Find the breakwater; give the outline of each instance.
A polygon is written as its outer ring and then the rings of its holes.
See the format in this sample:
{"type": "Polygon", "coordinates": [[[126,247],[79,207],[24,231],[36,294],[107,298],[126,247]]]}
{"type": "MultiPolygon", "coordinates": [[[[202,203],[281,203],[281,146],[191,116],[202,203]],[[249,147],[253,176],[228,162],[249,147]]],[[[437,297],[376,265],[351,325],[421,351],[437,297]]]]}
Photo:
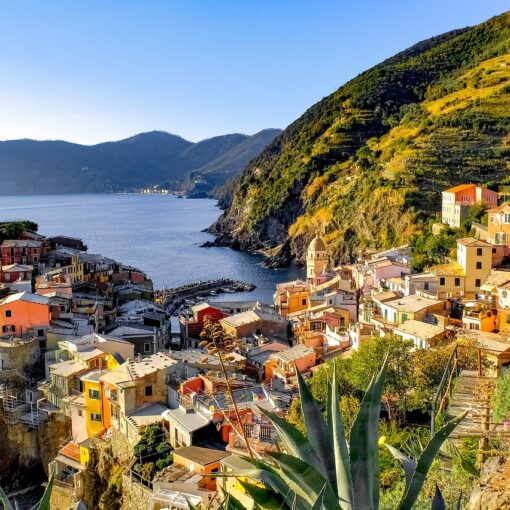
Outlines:
{"type": "Polygon", "coordinates": [[[184,304],[185,300],[195,299],[195,298],[222,293],[231,293],[252,291],[256,288],[254,284],[226,278],[196,282],[173,288],[167,288],[155,291],[155,301],[166,309],[165,310],[172,315],[178,308],[184,304]]]}

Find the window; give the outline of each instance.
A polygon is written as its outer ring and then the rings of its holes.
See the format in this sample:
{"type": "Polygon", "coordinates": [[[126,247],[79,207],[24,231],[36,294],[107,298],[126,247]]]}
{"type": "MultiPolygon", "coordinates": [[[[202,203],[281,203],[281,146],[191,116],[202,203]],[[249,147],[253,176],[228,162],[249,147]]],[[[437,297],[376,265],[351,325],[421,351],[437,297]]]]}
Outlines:
{"type": "Polygon", "coordinates": [[[90,416],[90,420],[94,422],[101,422],[101,414],[95,413],[91,413],[90,416]]]}
{"type": "Polygon", "coordinates": [[[307,304],[307,300],[306,299],[302,299],[302,305],[306,305],[307,304]]]}
{"type": "Polygon", "coordinates": [[[497,250],[496,248],[492,248],[492,253],[495,254],[496,254],[497,250]]]}
{"type": "Polygon", "coordinates": [[[454,285],[457,287],[460,287],[460,278],[456,277],[454,281],[454,285]]]}
{"type": "Polygon", "coordinates": [[[38,329],[37,332],[38,337],[44,337],[45,335],[45,331],[42,329],[38,329]]]}
{"type": "Polygon", "coordinates": [[[481,285],[481,279],[476,279],[475,281],[475,285],[476,287],[480,287],[481,285]]]}
{"type": "Polygon", "coordinates": [[[483,251],[482,248],[477,248],[477,256],[481,256],[483,255],[483,251]]]}
{"type": "Polygon", "coordinates": [[[478,270],[482,269],[482,262],[480,261],[478,262],[476,262],[476,269],[478,270]]]}
{"type": "Polygon", "coordinates": [[[442,286],[446,285],[445,284],[445,279],[444,277],[440,277],[439,281],[439,285],[442,286]]]}
{"type": "Polygon", "coordinates": [[[257,335],[261,335],[261,329],[259,328],[257,328],[255,334],[257,335]]]}
{"type": "Polygon", "coordinates": [[[424,285],[424,290],[428,291],[429,289],[429,282],[425,282],[424,285]]]}
{"type": "Polygon", "coordinates": [[[510,324],[510,314],[507,314],[506,317],[506,323],[509,324],[510,324]]]}
{"type": "Polygon", "coordinates": [[[10,310],[5,310],[5,317],[9,318],[12,317],[12,311],[10,310]]]}
{"type": "Polygon", "coordinates": [[[408,320],[408,314],[404,313],[402,315],[402,322],[404,322],[408,320]]]}
{"type": "Polygon", "coordinates": [[[2,332],[5,333],[14,333],[15,331],[15,326],[13,325],[6,325],[2,326],[2,332]]]}
{"type": "Polygon", "coordinates": [[[78,410],[78,416],[81,417],[82,417],[83,414],[82,410],[78,410]]]}
{"type": "Polygon", "coordinates": [[[148,397],[153,395],[153,389],[152,385],[148,385],[150,386],[145,386],[145,396],[148,397]]]}
{"type": "Polygon", "coordinates": [[[510,223],[510,215],[509,213],[505,213],[503,216],[503,222],[506,223],[510,223]]]}
{"type": "Polygon", "coordinates": [[[151,350],[151,344],[149,342],[145,342],[147,343],[144,343],[144,352],[150,352],[151,350]]]}
{"type": "Polygon", "coordinates": [[[100,398],[100,392],[97,390],[93,389],[89,389],[89,397],[90,399],[99,400],[100,398]]]}

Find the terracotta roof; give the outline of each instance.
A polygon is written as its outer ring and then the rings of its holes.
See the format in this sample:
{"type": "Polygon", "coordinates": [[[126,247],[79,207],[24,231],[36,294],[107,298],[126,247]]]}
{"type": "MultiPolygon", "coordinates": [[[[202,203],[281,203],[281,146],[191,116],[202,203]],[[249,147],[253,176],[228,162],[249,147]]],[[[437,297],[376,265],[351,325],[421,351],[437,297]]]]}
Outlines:
{"type": "Polygon", "coordinates": [[[444,189],[443,193],[455,193],[476,187],[476,185],[474,184],[462,184],[445,190],[444,189]]]}
{"type": "Polygon", "coordinates": [[[435,276],[466,276],[463,267],[459,264],[454,261],[447,264],[433,266],[426,269],[428,273],[429,272],[434,273],[435,276]]]}
{"type": "Polygon", "coordinates": [[[466,238],[462,238],[457,240],[457,243],[465,246],[476,247],[492,247],[492,245],[486,242],[476,239],[472,237],[468,237],[466,238]]]}

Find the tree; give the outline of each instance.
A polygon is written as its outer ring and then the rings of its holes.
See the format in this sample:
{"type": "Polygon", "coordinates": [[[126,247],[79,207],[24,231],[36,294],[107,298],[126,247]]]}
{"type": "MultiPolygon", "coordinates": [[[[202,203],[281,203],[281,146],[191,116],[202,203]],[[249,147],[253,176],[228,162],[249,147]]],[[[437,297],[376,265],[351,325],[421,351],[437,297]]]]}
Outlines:
{"type": "Polygon", "coordinates": [[[383,393],[382,399],[390,419],[394,418],[398,412],[404,412],[410,409],[409,392],[413,385],[413,357],[411,351],[414,342],[392,335],[387,335],[383,337],[374,337],[366,341],[351,357],[348,378],[353,386],[361,391],[369,385],[371,380],[380,369],[387,353],[388,357],[388,364],[385,389],[383,393]]]}

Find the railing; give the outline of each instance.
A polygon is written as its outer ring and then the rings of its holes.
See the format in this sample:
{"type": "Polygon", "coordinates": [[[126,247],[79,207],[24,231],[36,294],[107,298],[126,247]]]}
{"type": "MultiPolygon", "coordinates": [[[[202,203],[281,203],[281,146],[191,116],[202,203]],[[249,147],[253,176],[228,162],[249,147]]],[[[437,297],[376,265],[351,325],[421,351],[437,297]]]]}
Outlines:
{"type": "Polygon", "coordinates": [[[435,421],[437,416],[445,407],[447,400],[451,397],[452,391],[452,385],[454,378],[458,377],[459,373],[458,360],[458,348],[456,344],[448,360],[440,382],[433,400],[431,408],[431,435],[433,436],[435,432],[435,421]]]}

